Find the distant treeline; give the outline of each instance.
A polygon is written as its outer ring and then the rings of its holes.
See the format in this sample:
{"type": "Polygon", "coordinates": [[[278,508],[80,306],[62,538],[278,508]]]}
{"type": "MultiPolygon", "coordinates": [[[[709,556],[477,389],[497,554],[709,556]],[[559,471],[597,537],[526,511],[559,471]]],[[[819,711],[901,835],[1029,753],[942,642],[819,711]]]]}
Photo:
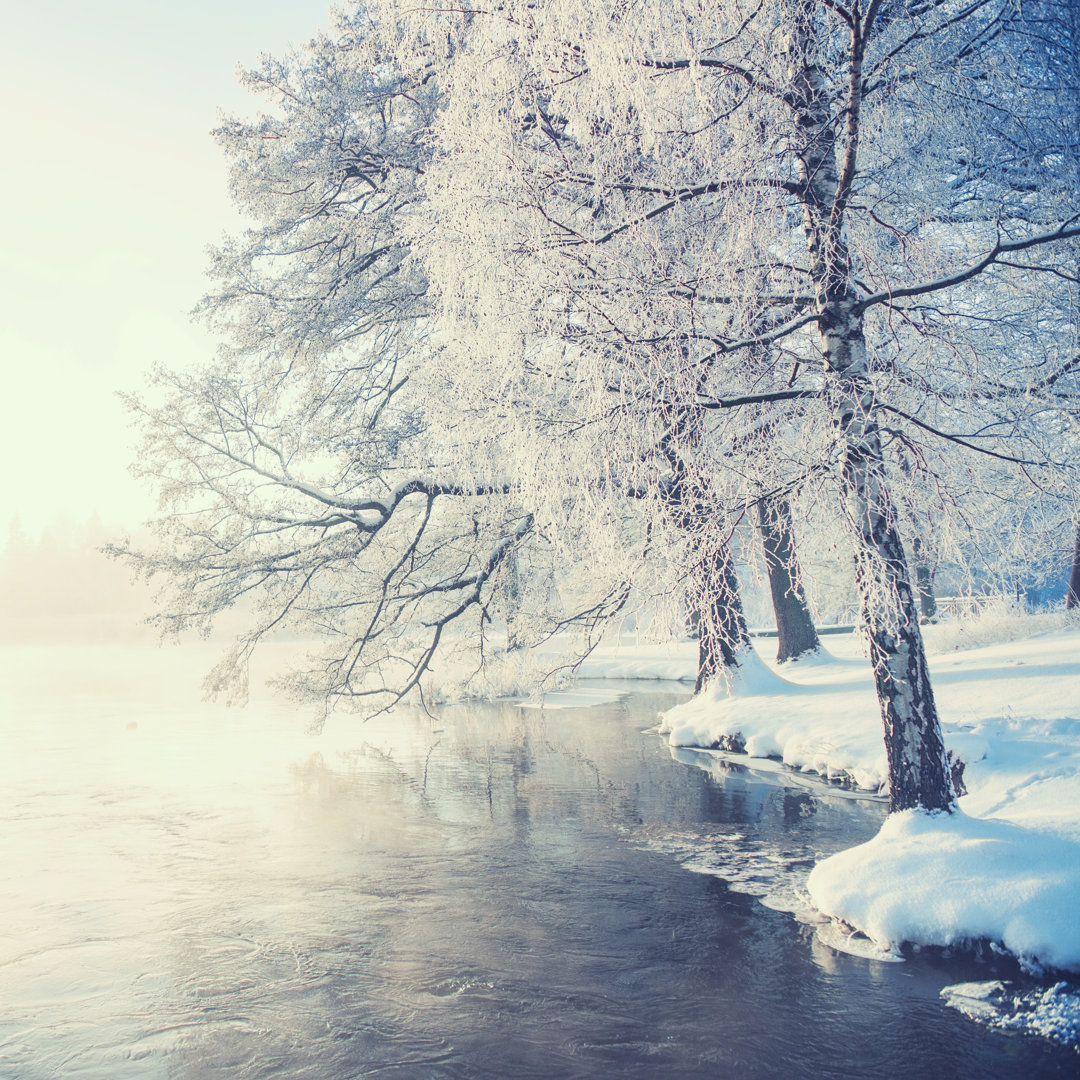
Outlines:
{"type": "Polygon", "coordinates": [[[139,633],[141,618],[149,609],[149,594],[145,585],[132,582],[130,569],[106,557],[100,550],[108,541],[116,539],[118,530],[105,526],[96,515],[82,523],[60,517],[41,528],[36,538],[18,517],[11,522],[0,558],[0,633],[4,638],[37,637],[39,626],[67,620],[90,633],[111,636],[139,633]]]}

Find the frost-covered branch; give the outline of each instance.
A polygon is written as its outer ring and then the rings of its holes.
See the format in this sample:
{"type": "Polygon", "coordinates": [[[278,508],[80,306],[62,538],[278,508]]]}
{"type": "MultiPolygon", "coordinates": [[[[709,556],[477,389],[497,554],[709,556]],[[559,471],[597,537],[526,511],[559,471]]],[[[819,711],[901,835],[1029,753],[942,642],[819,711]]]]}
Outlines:
{"type": "Polygon", "coordinates": [[[930,294],[961,285],[973,279],[995,264],[1001,262],[1006,265],[1001,256],[1013,252],[1031,249],[1080,237],[1080,225],[1073,224],[1080,216],[1075,214],[1054,229],[1032,236],[1010,241],[998,239],[987,254],[963,270],[915,285],[897,287],[880,291],[862,299],[860,303],[863,310],[881,304],[892,303],[899,299],[930,294]]]}

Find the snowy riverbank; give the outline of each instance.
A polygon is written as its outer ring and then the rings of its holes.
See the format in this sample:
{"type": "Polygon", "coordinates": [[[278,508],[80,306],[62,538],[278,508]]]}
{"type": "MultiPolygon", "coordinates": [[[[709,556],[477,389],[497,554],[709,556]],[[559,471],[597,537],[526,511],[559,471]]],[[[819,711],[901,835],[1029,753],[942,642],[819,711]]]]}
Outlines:
{"type": "MultiPolygon", "coordinates": [[[[872,841],[819,862],[809,879],[810,898],[822,913],[866,935],[886,958],[904,944],[953,947],[982,941],[1009,952],[1030,969],[1080,970],[1080,628],[1057,619],[1004,620],[991,630],[947,624],[926,628],[931,668],[947,746],[966,766],[959,815],[893,815],[872,841]],[[980,642],[1015,635],[1015,640],[980,642]]],[[[778,669],[768,661],[775,642],[758,639],[758,660],[747,665],[733,686],[717,688],[665,713],[661,726],[673,746],[744,745],[750,757],[780,759],[790,768],[870,791],[882,790],[887,774],[879,716],[869,669],[856,636],[827,638],[822,656],[778,669]]],[[[586,670],[588,675],[686,677],[693,670],[693,645],[660,650],[626,647],[594,656],[586,670]]]]}

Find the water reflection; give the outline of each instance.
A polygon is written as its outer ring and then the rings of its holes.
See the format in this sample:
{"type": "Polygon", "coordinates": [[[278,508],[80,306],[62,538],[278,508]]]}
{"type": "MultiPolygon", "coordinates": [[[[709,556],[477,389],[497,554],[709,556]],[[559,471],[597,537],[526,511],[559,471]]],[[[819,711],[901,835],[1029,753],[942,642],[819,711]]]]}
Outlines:
{"type": "Polygon", "coordinates": [[[936,1000],[939,987],[964,975],[923,962],[892,968],[822,952],[799,922],[754,900],[798,880],[817,853],[853,843],[876,830],[881,809],[810,794],[741,769],[691,769],[643,731],[675,696],[662,694],[591,709],[543,713],[507,704],[445,711],[438,720],[408,712],[361,727],[341,720],[312,738],[291,710],[266,700],[239,714],[190,702],[196,665],[181,671],[170,653],[24,650],[7,656],[2,764],[0,987],[0,1077],[154,1078],[571,1077],[921,1075],[948,1069],[957,1076],[1069,1075],[1071,1053],[980,1031],[936,1000]]]}

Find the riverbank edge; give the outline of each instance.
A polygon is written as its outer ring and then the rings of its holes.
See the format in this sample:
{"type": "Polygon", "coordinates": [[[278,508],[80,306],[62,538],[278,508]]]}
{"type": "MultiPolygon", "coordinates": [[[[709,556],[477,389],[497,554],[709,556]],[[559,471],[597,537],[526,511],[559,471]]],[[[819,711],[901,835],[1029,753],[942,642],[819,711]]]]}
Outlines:
{"type": "MultiPolygon", "coordinates": [[[[968,791],[957,814],[904,829],[893,814],[873,840],[819,862],[810,878],[810,899],[822,914],[861,933],[884,949],[895,951],[901,945],[1007,952],[1028,970],[1074,977],[1080,970],[1080,922],[1074,913],[1080,893],[1080,724],[1074,704],[1080,697],[1080,630],[1076,624],[1047,628],[1045,619],[1013,624],[1005,640],[931,652],[931,665],[947,743],[956,758],[967,763],[968,791]]],[[[764,759],[808,780],[817,778],[825,794],[836,786],[879,795],[885,788],[885,764],[878,712],[867,665],[852,642],[838,656],[825,651],[809,665],[778,668],[759,656],[734,684],[719,684],[663,714],[660,725],[671,745],[710,749],[749,766],[764,759]]]]}

